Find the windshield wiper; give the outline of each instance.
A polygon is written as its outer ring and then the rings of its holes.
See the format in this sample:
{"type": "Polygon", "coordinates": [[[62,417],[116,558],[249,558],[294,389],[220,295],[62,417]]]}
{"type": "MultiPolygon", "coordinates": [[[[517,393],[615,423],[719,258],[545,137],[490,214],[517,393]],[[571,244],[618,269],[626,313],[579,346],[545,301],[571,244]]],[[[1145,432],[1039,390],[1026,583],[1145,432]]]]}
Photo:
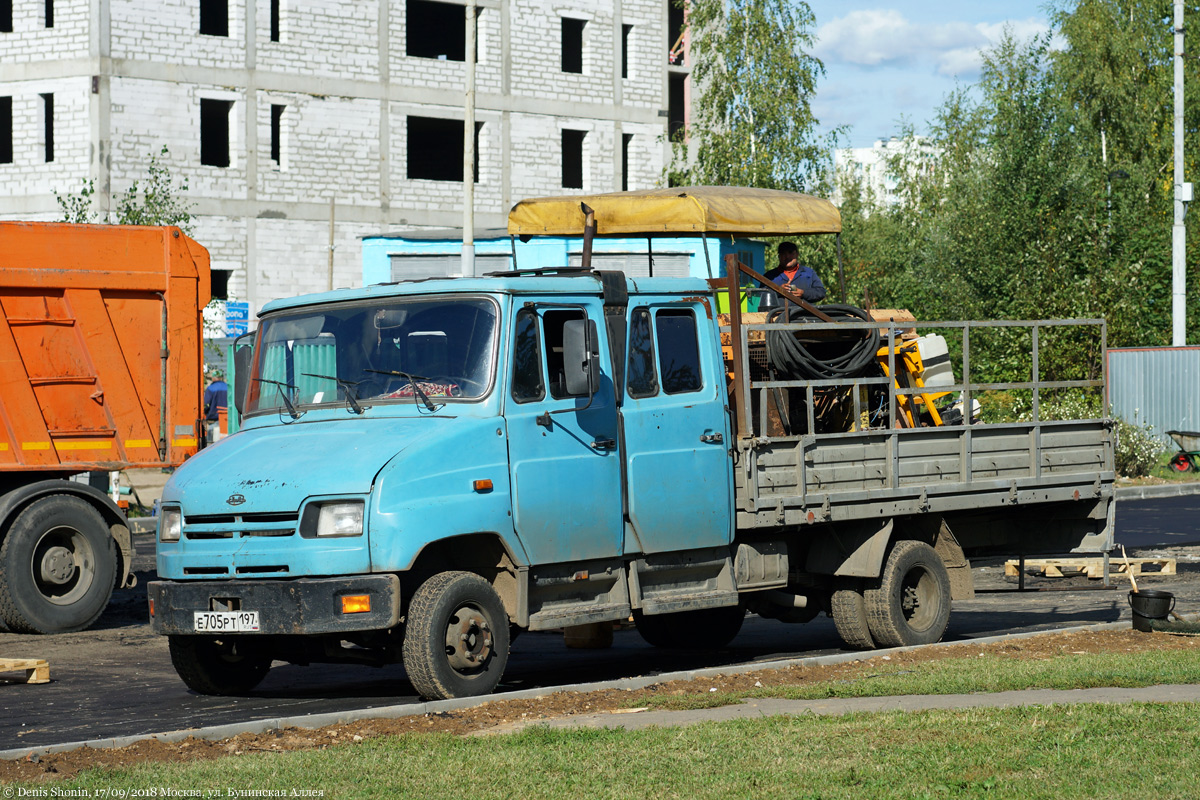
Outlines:
{"type": "Polygon", "coordinates": [[[259,378],[254,378],[255,381],[268,383],[276,386],[289,414],[292,419],[298,419],[301,415],[296,409],[294,405],[283,390],[284,388],[291,389],[295,389],[295,386],[284,382],[269,379],[259,378]]]}
{"type": "Polygon", "coordinates": [[[311,373],[302,373],[304,376],[320,378],[336,381],[335,382],[346,389],[346,400],[355,414],[362,414],[364,410],[357,400],[355,389],[360,383],[351,381],[335,376],[311,373]]]}
{"type": "Polygon", "coordinates": [[[368,367],[367,372],[401,377],[408,380],[414,391],[414,397],[419,398],[422,403],[430,413],[435,413],[439,407],[432,403],[428,396],[418,385],[418,380],[431,380],[427,378],[399,371],[370,369],[368,367]]]}

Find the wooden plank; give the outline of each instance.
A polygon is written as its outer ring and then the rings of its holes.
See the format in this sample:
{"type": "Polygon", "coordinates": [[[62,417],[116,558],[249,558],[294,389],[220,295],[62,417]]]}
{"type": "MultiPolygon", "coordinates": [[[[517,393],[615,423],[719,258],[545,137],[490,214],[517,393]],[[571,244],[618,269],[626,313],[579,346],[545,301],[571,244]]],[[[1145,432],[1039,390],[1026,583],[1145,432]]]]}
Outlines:
{"type": "MultiPolygon", "coordinates": [[[[1090,579],[1099,579],[1103,577],[1103,559],[1098,557],[1075,557],[1071,558],[1036,559],[1026,559],[1025,564],[1026,570],[1037,572],[1046,577],[1064,577],[1064,569],[1074,573],[1083,573],[1090,579]]],[[[1176,575],[1177,559],[1169,558],[1130,558],[1127,566],[1124,560],[1110,559],[1109,570],[1111,574],[1131,574],[1135,577],[1141,576],[1146,566],[1156,566],[1159,570],[1150,574],[1163,575],[1176,575]]],[[[1016,578],[1019,574],[1019,560],[1010,560],[1005,562],[1005,576],[1016,578]]]]}
{"type": "Polygon", "coordinates": [[[25,671],[25,680],[5,678],[0,678],[0,682],[23,682],[29,684],[42,684],[50,682],[48,661],[40,659],[10,659],[0,658],[0,672],[12,672],[25,671]]]}

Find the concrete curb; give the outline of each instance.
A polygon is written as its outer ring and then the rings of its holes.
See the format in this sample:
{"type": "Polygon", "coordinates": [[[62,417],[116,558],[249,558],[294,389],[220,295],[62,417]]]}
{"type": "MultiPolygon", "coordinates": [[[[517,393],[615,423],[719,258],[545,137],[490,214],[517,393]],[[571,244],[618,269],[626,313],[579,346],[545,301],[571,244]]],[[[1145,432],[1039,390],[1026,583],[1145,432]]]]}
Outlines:
{"type": "Polygon", "coordinates": [[[777,660],[635,677],[620,680],[540,688],[483,696],[289,717],[281,717],[201,728],[73,742],[0,751],[0,759],[15,760],[31,755],[48,755],[82,748],[115,749],[148,740],[176,742],[192,737],[213,740],[225,739],[243,733],[260,733],[290,727],[311,729],[375,718],[392,719],[458,710],[492,702],[538,698],[560,693],[572,692],[579,693],[610,689],[639,689],[666,682],[800,666],[821,666],[867,660],[880,656],[934,647],[966,647],[995,642],[1071,632],[1115,630],[1130,627],[1128,619],[1115,622],[1053,629],[970,639],[962,641],[821,656],[777,660]]]}
{"type": "Polygon", "coordinates": [[[1200,495],[1200,482],[1190,482],[1188,483],[1121,487],[1114,489],[1114,495],[1117,500],[1133,500],[1196,495],[1200,495]]]}

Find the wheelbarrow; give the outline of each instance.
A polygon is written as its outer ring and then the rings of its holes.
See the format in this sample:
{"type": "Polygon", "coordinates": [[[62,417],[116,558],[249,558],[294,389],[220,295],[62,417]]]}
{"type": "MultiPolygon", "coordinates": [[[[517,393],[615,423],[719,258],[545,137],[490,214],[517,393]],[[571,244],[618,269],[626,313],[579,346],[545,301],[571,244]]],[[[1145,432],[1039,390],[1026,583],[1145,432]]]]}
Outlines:
{"type": "Polygon", "coordinates": [[[1169,462],[1170,468],[1177,472],[1200,471],[1200,432],[1175,430],[1166,432],[1180,446],[1180,451],[1173,456],[1169,462]]]}

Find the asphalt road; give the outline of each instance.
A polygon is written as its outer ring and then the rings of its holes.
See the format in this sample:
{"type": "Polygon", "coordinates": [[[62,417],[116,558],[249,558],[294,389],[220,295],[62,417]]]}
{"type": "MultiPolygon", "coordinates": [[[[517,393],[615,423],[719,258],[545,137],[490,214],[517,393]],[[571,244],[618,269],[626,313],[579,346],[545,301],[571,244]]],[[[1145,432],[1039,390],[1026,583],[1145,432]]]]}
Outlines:
{"type": "MultiPolygon", "coordinates": [[[[139,587],[119,593],[96,627],[80,633],[41,637],[0,633],[0,656],[49,659],[53,683],[46,685],[0,685],[0,750],[232,723],[240,721],[418,702],[401,667],[318,665],[309,667],[277,666],[250,697],[220,698],[197,695],[184,688],[171,667],[164,637],[153,636],[146,621],[144,584],[153,578],[153,537],[140,535],[137,539],[139,587]]],[[[567,650],[560,634],[526,633],[515,642],[501,692],[758,661],[844,652],[831,620],[823,616],[805,625],[788,625],[751,617],[730,647],[715,653],[674,653],[650,648],[634,630],[617,631],[612,648],[601,650],[567,650]]],[[[1008,633],[1129,619],[1126,586],[1105,589],[1085,579],[1030,579],[1026,585],[1035,591],[1017,593],[998,562],[976,565],[974,572],[979,593],[974,600],[956,602],[946,640],[955,641],[1008,633]]],[[[1188,497],[1118,503],[1117,540],[1139,548],[1199,541],[1194,524],[1200,498],[1188,497]]],[[[1145,584],[1177,593],[1180,610],[1200,610],[1200,562],[1181,562],[1179,576],[1144,579],[1145,584]]]]}

